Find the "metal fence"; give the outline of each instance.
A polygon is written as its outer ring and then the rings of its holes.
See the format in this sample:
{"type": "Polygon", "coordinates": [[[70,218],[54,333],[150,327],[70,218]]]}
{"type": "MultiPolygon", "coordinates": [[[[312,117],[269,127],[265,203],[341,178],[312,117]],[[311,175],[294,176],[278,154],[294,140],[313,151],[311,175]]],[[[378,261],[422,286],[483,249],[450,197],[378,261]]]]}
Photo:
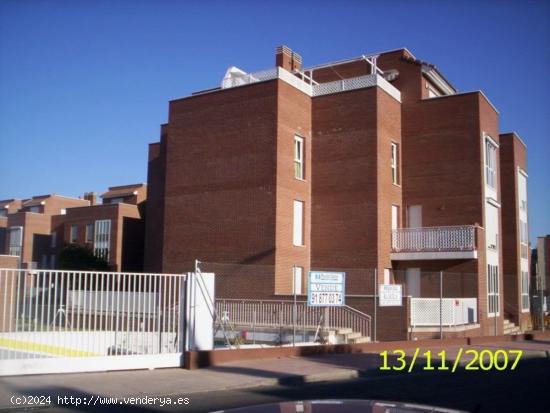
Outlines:
{"type": "Polygon", "coordinates": [[[458,326],[477,323],[478,317],[477,298],[447,298],[443,299],[433,298],[411,298],[410,317],[410,323],[411,327],[424,326],[438,326],[442,325],[447,327],[458,326]]]}
{"type": "Polygon", "coordinates": [[[216,304],[216,312],[219,317],[226,317],[226,321],[236,325],[247,326],[254,330],[260,327],[271,327],[292,329],[302,333],[306,330],[337,330],[349,329],[348,333],[360,333],[355,338],[363,337],[370,340],[372,321],[370,316],[346,305],[341,307],[309,307],[306,301],[276,300],[263,300],[217,299],[216,304]]]}
{"type": "Polygon", "coordinates": [[[179,302],[186,275],[178,274],[154,274],[0,269],[0,361],[65,357],[78,358],[86,357],[95,358],[107,357],[111,359],[129,356],[162,355],[175,354],[181,352],[181,326],[179,302]]]}

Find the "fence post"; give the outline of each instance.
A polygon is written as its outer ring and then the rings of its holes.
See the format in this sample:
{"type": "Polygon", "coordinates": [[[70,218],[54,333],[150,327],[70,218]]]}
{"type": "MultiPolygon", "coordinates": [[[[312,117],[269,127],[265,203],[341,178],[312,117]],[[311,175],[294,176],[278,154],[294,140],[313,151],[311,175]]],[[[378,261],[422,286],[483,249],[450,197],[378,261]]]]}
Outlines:
{"type": "Polygon", "coordinates": [[[254,309],[253,314],[253,344],[255,345],[256,326],[256,312],[254,309]]]}
{"type": "Polygon", "coordinates": [[[293,279],[293,340],[292,338],[293,347],[295,346],[296,326],[296,311],[297,313],[296,304],[296,265],[293,265],[293,271],[292,275],[293,279]]]}
{"type": "Polygon", "coordinates": [[[440,271],[440,317],[439,315],[440,321],[440,339],[443,339],[442,318],[443,312],[442,303],[443,305],[443,271],[440,271]]]}
{"type": "Polygon", "coordinates": [[[377,340],[377,293],[378,285],[377,268],[375,268],[374,271],[374,304],[373,302],[374,308],[374,342],[378,341],[377,340]]]}
{"type": "Polygon", "coordinates": [[[541,331],[544,332],[545,330],[544,308],[544,278],[544,274],[541,274],[540,277],[539,281],[540,293],[539,292],[540,300],[540,313],[541,327],[541,331]]]}
{"type": "Polygon", "coordinates": [[[326,307],[325,308],[325,315],[323,319],[323,344],[328,344],[328,328],[330,328],[331,327],[330,322],[330,318],[329,320],[330,315],[329,311],[330,311],[328,306],[326,307]]]}
{"type": "Polygon", "coordinates": [[[303,305],[302,318],[302,323],[303,331],[302,338],[302,342],[306,342],[306,305],[303,305]]]}

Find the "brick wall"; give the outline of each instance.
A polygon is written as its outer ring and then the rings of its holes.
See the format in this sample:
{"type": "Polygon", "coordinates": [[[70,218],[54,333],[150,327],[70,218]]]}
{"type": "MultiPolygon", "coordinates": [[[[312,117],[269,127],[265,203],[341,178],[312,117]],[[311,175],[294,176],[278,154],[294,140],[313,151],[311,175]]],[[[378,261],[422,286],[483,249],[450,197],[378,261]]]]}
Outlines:
{"type": "Polygon", "coordinates": [[[377,266],[378,217],[377,196],[377,99],[377,88],[370,88],[317,97],[312,102],[313,117],[312,192],[313,209],[311,239],[312,244],[311,255],[312,266],[324,268],[336,267],[347,268],[373,268],[377,266]]]}
{"type": "Polygon", "coordinates": [[[503,289],[505,304],[504,313],[515,323],[527,327],[530,322],[530,312],[521,312],[521,268],[520,263],[521,251],[519,227],[518,180],[518,167],[527,172],[526,148],[514,133],[500,134],[500,146],[499,150],[500,156],[501,180],[500,184],[502,204],[502,236],[503,264],[502,269],[504,282],[503,289]]]}
{"type": "MultiPolygon", "coordinates": [[[[163,272],[179,272],[192,270],[195,258],[207,262],[224,262],[275,265],[276,166],[277,137],[277,80],[220,91],[215,93],[195,96],[171,102],[166,141],[166,177],[164,215],[163,272]]],[[[274,289],[274,280],[272,276],[259,278],[253,287],[272,295],[274,289]]]]}
{"type": "Polygon", "coordinates": [[[276,231],[275,238],[276,242],[275,263],[276,268],[275,287],[275,294],[291,294],[293,287],[293,265],[299,266],[303,268],[302,286],[306,286],[307,280],[306,276],[310,268],[311,230],[311,216],[312,210],[311,193],[312,171],[312,137],[311,98],[298,90],[282,81],[278,81],[277,120],[277,133],[276,206],[276,231]],[[304,203],[304,246],[293,246],[293,205],[295,199],[304,203]],[[294,143],[295,135],[302,137],[304,141],[304,159],[305,171],[304,180],[295,179],[294,160],[294,143]]]}
{"type": "Polygon", "coordinates": [[[23,226],[23,235],[21,263],[25,267],[30,266],[33,259],[34,234],[49,235],[51,231],[51,218],[49,215],[25,212],[19,212],[8,216],[8,227],[19,226],[23,226]]]}
{"type": "Polygon", "coordinates": [[[161,142],[149,144],[148,172],[148,179],[145,224],[145,242],[144,269],[149,272],[162,272],[162,262],[164,231],[164,200],[166,157],[166,125],[161,126],[161,142]]]}

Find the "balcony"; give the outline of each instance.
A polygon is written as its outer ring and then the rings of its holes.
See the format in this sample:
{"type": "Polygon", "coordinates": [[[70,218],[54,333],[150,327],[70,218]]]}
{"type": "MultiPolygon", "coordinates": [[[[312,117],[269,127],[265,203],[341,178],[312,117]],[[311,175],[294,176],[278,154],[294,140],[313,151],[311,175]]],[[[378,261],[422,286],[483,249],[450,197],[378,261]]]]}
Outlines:
{"type": "Polygon", "coordinates": [[[445,259],[477,259],[476,234],[476,226],[472,225],[465,225],[463,226],[447,226],[435,227],[407,228],[397,229],[392,231],[392,248],[391,259],[395,261],[414,260],[424,260],[428,259],[432,260],[445,259]]]}

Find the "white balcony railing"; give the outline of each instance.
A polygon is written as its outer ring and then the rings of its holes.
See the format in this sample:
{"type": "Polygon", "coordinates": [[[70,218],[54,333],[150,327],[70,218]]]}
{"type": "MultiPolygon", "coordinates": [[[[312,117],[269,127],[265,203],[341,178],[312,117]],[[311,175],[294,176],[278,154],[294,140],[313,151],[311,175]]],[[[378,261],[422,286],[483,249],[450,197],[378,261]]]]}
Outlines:
{"type": "Polygon", "coordinates": [[[477,323],[477,298],[445,298],[441,300],[438,298],[411,298],[411,319],[410,323],[412,327],[420,326],[425,327],[432,327],[440,325],[440,314],[441,316],[441,325],[448,327],[477,323]],[[440,313],[440,302],[442,305],[442,310],[440,313]]]}
{"type": "Polygon", "coordinates": [[[377,86],[380,87],[397,100],[401,101],[401,96],[400,91],[378,74],[371,74],[324,83],[318,83],[303,73],[299,72],[292,73],[280,67],[270,69],[251,73],[238,73],[230,77],[224,78],[222,85],[222,89],[224,89],[251,84],[264,81],[272,80],[277,78],[291,85],[312,97],[377,86]]]}
{"type": "Polygon", "coordinates": [[[476,241],[475,226],[471,225],[459,226],[428,227],[418,228],[407,228],[397,229],[392,231],[392,250],[395,252],[424,252],[447,251],[472,251],[476,249],[476,241]]]}

